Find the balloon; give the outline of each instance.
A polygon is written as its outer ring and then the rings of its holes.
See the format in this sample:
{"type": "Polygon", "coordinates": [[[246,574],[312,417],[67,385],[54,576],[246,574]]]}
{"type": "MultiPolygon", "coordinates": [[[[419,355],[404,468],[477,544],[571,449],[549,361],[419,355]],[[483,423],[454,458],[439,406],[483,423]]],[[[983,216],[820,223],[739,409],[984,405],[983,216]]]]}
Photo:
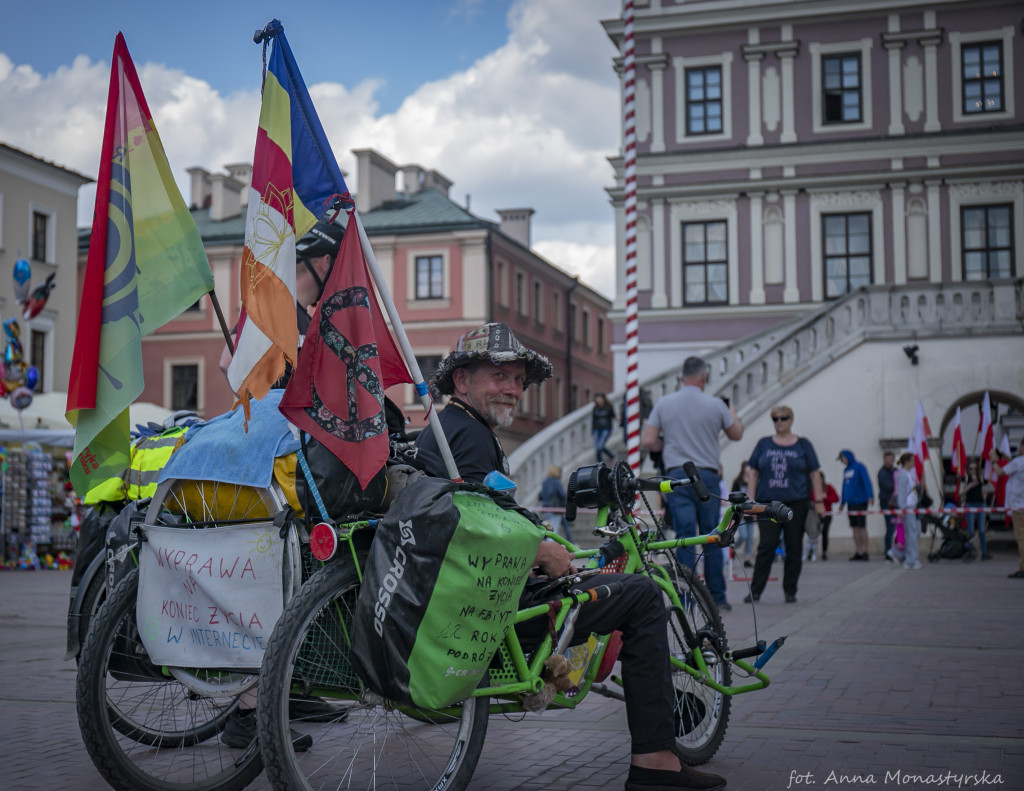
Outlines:
{"type": "Polygon", "coordinates": [[[28,260],[23,258],[18,258],[15,263],[13,272],[13,276],[15,287],[15,297],[18,302],[22,302],[27,297],[31,275],[31,266],[28,260]]]}
{"type": "Polygon", "coordinates": [[[20,348],[20,328],[16,319],[12,319],[4,320],[3,325],[5,333],[9,339],[18,343],[20,348]]]}
{"type": "Polygon", "coordinates": [[[51,292],[54,287],[53,281],[55,277],[55,273],[51,273],[43,284],[38,285],[33,291],[31,297],[24,301],[24,306],[23,317],[27,320],[31,319],[38,315],[44,308],[51,292]]]}
{"type": "Polygon", "coordinates": [[[29,366],[25,378],[25,385],[29,390],[34,390],[39,380],[39,374],[36,366],[29,366]]]}
{"type": "Polygon", "coordinates": [[[24,387],[19,387],[10,394],[10,403],[16,410],[20,411],[25,409],[30,406],[34,398],[32,391],[24,387]]]}

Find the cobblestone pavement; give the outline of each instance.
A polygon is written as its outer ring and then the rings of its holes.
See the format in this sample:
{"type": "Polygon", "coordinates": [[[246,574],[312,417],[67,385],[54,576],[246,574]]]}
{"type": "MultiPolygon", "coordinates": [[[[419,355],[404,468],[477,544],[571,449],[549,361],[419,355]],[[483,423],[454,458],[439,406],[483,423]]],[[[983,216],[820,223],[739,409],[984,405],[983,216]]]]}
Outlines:
{"type": "MultiPolygon", "coordinates": [[[[789,640],[765,668],[773,682],[768,689],[736,697],[724,744],[706,769],[727,776],[731,791],[773,791],[811,787],[852,791],[885,787],[915,790],[969,788],[1024,789],[1024,581],[1006,578],[1017,566],[1016,551],[1005,548],[991,561],[926,563],[921,571],[906,571],[884,562],[853,563],[835,555],[827,562],[805,563],[796,605],[784,603],[779,581],[771,581],[755,612],[742,603],[746,581],[733,578],[728,587],[734,610],[724,615],[731,644],[736,647],[786,634],[789,640]]],[[[80,738],[74,703],[75,663],[63,661],[69,572],[0,572],[0,788],[96,791],[108,788],[91,763],[80,738]]],[[[549,712],[517,721],[492,717],[484,752],[471,787],[491,791],[564,791],[568,789],[622,789],[629,751],[622,703],[594,696],[573,712],[549,712]]],[[[248,788],[265,791],[271,787],[263,774],[248,788]]]]}

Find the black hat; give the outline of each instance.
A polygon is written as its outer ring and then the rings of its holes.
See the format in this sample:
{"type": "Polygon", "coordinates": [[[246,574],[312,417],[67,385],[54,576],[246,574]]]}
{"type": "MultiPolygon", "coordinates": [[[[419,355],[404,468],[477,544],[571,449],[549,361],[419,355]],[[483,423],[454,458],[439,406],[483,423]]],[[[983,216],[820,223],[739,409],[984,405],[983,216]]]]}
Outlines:
{"type": "Polygon", "coordinates": [[[325,255],[330,255],[333,261],[339,251],[341,240],[344,234],[344,229],[341,224],[330,222],[326,219],[321,219],[296,244],[296,255],[311,258],[315,258],[325,255]]]}
{"type": "Polygon", "coordinates": [[[457,342],[455,350],[444,358],[430,381],[430,389],[434,395],[452,395],[454,391],[453,372],[476,361],[486,361],[496,365],[518,362],[524,362],[526,366],[526,379],[523,387],[544,381],[552,375],[553,369],[549,359],[525,347],[518,340],[505,323],[490,323],[464,333],[457,342]]]}

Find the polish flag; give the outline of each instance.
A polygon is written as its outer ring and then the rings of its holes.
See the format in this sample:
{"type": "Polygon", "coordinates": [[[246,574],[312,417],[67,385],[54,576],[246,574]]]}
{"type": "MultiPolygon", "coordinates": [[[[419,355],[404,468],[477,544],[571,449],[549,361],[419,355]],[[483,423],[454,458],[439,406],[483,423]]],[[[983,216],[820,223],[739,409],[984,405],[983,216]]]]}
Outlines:
{"type": "Polygon", "coordinates": [[[963,476],[966,472],[966,453],[963,441],[961,425],[961,414],[960,409],[958,406],[954,418],[953,428],[951,470],[959,477],[963,476]]]}
{"type": "Polygon", "coordinates": [[[984,461],[984,470],[986,479],[991,478],[991,463],[989,457],[990,453],[994,446],[994,430],[992,424],[991,408],[989,394],[986,390],[982,401],[981,412],[981,420],[979,428],[979,432],[982,442],[982,448],[980,456],[984,461]]]}

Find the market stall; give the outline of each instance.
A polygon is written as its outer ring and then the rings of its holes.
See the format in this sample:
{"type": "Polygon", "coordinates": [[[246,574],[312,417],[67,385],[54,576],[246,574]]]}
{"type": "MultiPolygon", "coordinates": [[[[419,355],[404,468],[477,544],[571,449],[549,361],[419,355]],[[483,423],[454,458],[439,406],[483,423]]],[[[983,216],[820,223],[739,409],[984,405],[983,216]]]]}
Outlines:
{"type": "MultiPolygon", "coordinates": [[[[42,567],[56,564],[62,553],[72,554],[75,546],[79,518],[78,501],[69,483],[68,472],[75,436],[74,430],[64,416],[67,394],[62,392],[35,394],[29,405],[20,411],[14,408],[8,398],[0,400],[0,539],[5,567],[42,567]]],[[[141,402],[130,406],[131,424],[161,423],[172,411],[151,403],[141,402]]]]}

